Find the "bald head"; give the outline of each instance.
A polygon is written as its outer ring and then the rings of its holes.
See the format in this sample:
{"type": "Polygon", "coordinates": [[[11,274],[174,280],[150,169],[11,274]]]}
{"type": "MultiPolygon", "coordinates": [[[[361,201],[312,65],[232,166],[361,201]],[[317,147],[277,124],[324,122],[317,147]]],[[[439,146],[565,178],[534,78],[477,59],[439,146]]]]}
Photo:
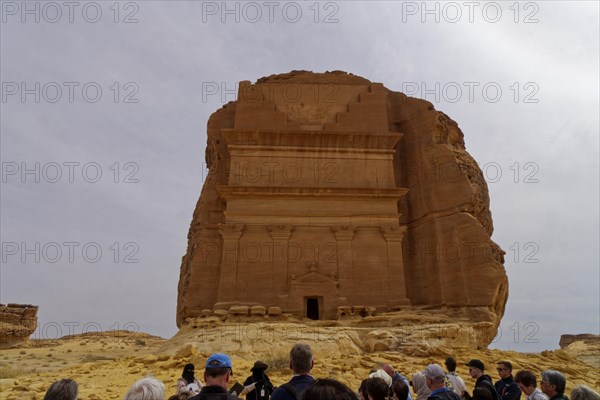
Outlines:
{"type": "Polygon", "coordinates": [[[393,377],[394,374],[394,370],[392,366],[388,364],[384,364],[382,367],[383,370],[391,377],[393,377]]]}

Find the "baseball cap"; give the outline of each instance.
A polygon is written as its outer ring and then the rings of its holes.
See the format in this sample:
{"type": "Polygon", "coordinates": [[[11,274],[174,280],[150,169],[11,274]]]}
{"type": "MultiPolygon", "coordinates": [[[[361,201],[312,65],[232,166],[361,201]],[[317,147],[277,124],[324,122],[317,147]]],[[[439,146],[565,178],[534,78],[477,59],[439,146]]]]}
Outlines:
{"type": "Polygon", "coordinates": [[[473,367],[480,369],[482,371],[484,371],[484,366],[483,362],[477,359],[473,359],[466,363],[466,366],[473,367]]]}
{"type": "Polygon", "coordinates": [[[205,368],[232,368],[232,363],[230,357],[224,354],[216,353],[214,354],[213,354],[207,359],[205,368]]]}
{"type": "Polygon", "coordinates": [[[425,369],[423,372],[424,375],[432,379],[437,379],[445,377],[445,373],[441,366],[437,364],[429,364],[425,369]]]}

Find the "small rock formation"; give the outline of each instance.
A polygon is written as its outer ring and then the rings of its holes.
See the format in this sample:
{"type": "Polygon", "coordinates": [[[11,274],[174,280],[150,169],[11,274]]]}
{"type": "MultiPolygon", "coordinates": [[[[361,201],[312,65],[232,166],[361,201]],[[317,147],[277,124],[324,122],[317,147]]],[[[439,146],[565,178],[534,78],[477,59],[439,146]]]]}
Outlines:
{"type": "Polygon", "coordinates": [[[37,329],[37,316],[38,306],[31,305],[15,304],[10,303],[7,305],[0,304],[0,348],[8,348],[13,347],[27,340],[32,333],[37,329]]]}
{"type": "Polygon", "coordinates": [[[425,308],[439,310],[491,326],[481,340],[491,342],[503,313],[508,294],[508,283],[503,264],[503,251],[490,239],[493,229],[487,185],[477,163],[467,152],[459,125],[425,100],[411,98],[360,77],[339,71],[328,73],[295,71],[260,79],[254,84],[240,81],[238,99],[212,114],[208,122],[206,161],[209,171],[189,229],[187,251],[182,261],[178,291],[177,322],[179,328],[212,309],[216,315],[243,317],[255,306],[281,308],[282,314],[329,320],[367,317],[385,312],[425,308]]]}
{"type": "Polygon", "coordinates": [[[366,346],[369,352],[382,351],[386,351],[396,349],[400,346],[400,342],[396,336],[391,332],[387,330],[376,330],[368,333],[367,335],[366,346]]]}
{"type": "Polygon", "coordinates": [[[600,368],[600,335],[588,334],[562,334],[559,342],[560,348],[572,356],[577,358],[597,368],[600,368]]]}
{"type": "Polygon", "coordinates": [[[560,338],[559,345],[561,349],[563,349],[575,342],[582,342],[588,345],[596,345],[596,346],[600,345],[600,335],[588,334],[563,334],[560,338]]]}

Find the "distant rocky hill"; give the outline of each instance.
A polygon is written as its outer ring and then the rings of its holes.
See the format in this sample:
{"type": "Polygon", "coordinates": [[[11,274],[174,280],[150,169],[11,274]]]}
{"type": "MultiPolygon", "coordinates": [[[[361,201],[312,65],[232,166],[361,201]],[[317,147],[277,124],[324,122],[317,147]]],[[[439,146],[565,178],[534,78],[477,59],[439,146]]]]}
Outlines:
{"type": "Polygon", "coordinates": [[[13,347],[27,340],[37,327],[37,318],[38,306],[32,305],[16,304],[10,303],[6,305],[0,303],[0,348],[8,348],[13,347]]]}
{"type": "Polygon", "coordinates": [[[559,344],[562,349],[571,355],[584,361],[597,368],[600,368],[600,335],[588,334],[565,334],[561,336],[559,344]]]}

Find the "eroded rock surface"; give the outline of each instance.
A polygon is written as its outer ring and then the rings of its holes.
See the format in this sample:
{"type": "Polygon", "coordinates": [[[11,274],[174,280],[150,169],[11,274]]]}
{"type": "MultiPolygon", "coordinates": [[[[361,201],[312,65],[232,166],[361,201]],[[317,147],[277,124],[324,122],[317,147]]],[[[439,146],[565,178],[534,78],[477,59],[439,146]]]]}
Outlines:
{"type": "Polygon", "coordinates": [[[31,305],[15,304],[10,303],[6,305],[0,304],[0,348],[8,348],[13,347],[27,340],[37,327],[37,316],[38,306],[31,305]]]}
{"type": "Polygon", "coordinates": [[[487,186],[480,168],[465,148],[463,134],[455,122],[426,101],[388,90],[382,85],[344,72],[318,73],[297,71],[259,79],[255,84],[240,82],[238,99],[210,115],[206,159],[209,172],[196,207],[189,232],[187,252],[182,261],[178,295],[177,322],[180,327],[212,310],[221,318],[242,318],[239,307],[281,307],[281,313],[316,319],[370,318],[387,312],[417,309],[443,310],[474,322],[488,324],[477,346],[491,342],[503,313],[509,289],[503,263],[504,252],[490,239],[493,229],[487,186]]]}
{"type": "Polygon", "coordinates": [[[600,335],[588,334],[562,334],[559,343],[562,350],[575,357],[580,359],[597,368],[600,368],[600,335]]]}
{"type": "MultiPolygon", "coordinates": [[[[434,342],[408,352],[406,346],[418,329],[422,327],[423,337],[435,338],[432,330],[424,326],[405,324],[405,340],[401,340],[397,349],[367,351],[359,346],[368,344],[369,332],[375,347],[382,349],[397,345],[392,336],[399,336],[382,320],[382,327],[351,330],[342,327],[335,329],[339,321],[317,321],[294,323],[249,323],[220,325],[214,321],[198,327],[186,326],[174,337],[168,341],[139,332],[110,331],[99,333],[93,332],[50,340],[31,339],[25,347],[3,350],[0,362],[0,400],[41,399],[50,384],[67,376],[79,382],[79,399],[123,399],[123,395],[136,380],[148,375],[154,376],[165,384],[167,397],[175,393],[177,379],[181,377],[182,367],[188,363],[195,364],[200,380],[206,359],[214,352],[225,351],[231,356],[235,374],[230,387],[237,381],[242,383],[257,359],[268,363],[268,374],[274,385],[278,386],[290,380],[289,357],[290,346],[298,340],[309,342],[315,352],[314,367],[310,373],[316,378],[334,378],[356,390],[372,369],[381,363],[388,363],[405,376],[410,376],[432,362],[442,364],[446,356],[454,356],[459,362],[457,373],[463,377],[468,388],[472,391],[475,381],[470,376],[464,363],[472,358],[480,359],[488,366],[493,366],[499,360],[510,360],[514,370],[531,369],[537,377],[545,369],[559,369],[567,379],[567,394],[577,385],[585,384],[597,391],[600,387],[600,376],[598,369],[568,354],[565,350],[548,351],[541,353],[521,353],[497,350],[479,350],[458,346],[440,347],[434,342]]],[[[441,314],[434,318],[429,317],[428,322],[439,324],[441,314]]],[[[456,332],[467,327],[463,324],[456,325],[456,332]]],[[[437,336],[445,334],[438,329],[437,336]]]]}

